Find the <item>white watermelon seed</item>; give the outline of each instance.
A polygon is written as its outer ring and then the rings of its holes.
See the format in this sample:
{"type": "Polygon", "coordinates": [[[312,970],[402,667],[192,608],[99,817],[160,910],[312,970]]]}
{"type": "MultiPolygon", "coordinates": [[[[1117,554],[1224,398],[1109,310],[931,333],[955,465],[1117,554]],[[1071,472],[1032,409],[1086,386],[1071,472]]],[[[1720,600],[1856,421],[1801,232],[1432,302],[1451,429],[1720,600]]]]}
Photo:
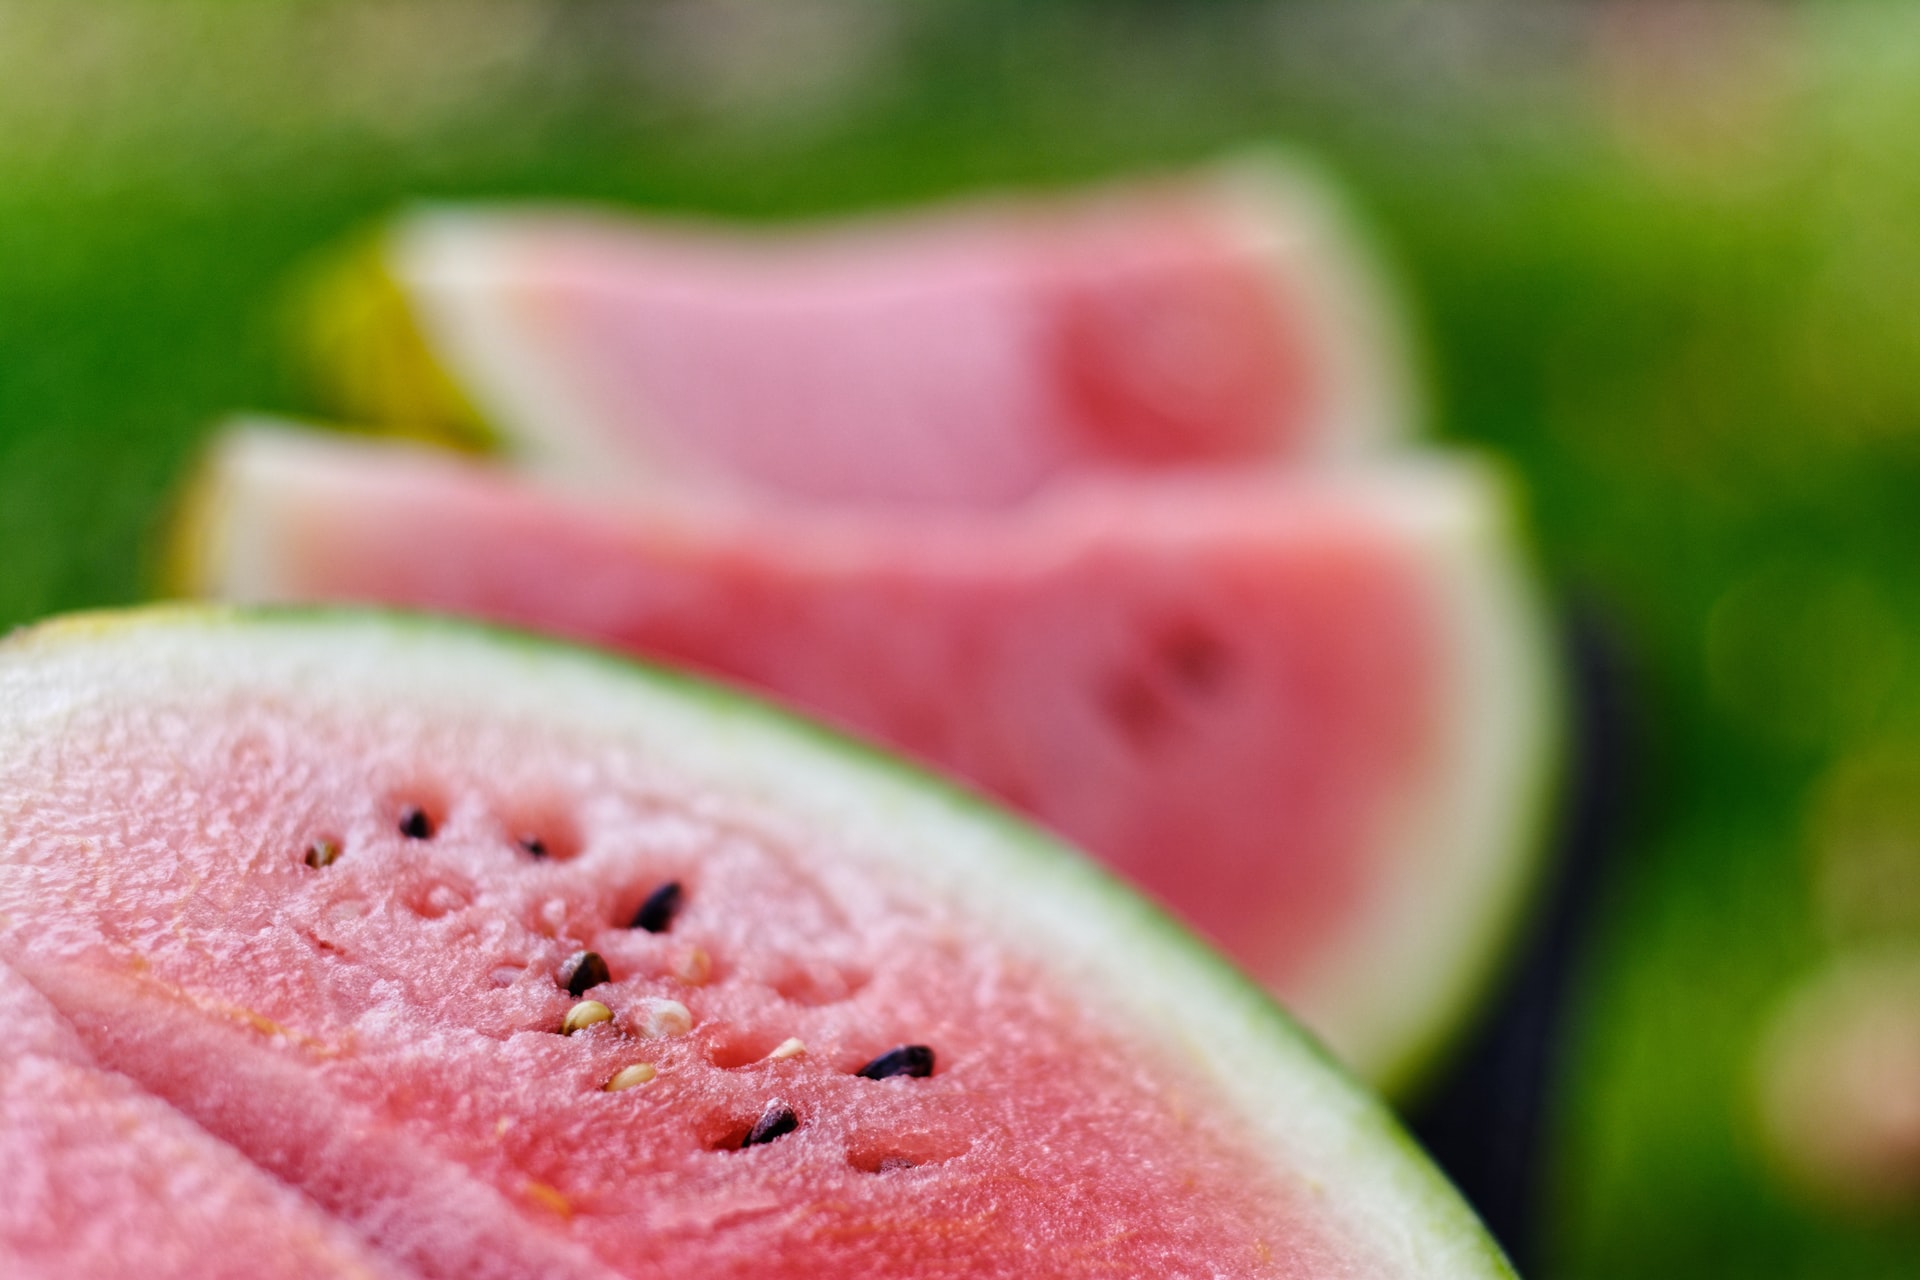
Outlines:
{"type": "Polygon", "coordinates": [[[790,1037],[782,1042],[766,1055],[768,1061],[780,1061],[804,1055],[808,1049],[803,1040],[796,1037],[790,1037]]]}
{"type": "Polygon", "coordinates": [[[340,845],[336,841],[323,839],[314,841],[307,849],[305,855],[305,862],[307,866],[317,869],[329,866],[339,858],[342,851],[340,845]]]}
{"type": "Polygon", "coordinates": [[[680,1002],[668,999],[653,999],[644,1003],[645,1012],[637,1021],[637,1028],[640,1034],[648,1038],[666,1038],[685,1034],[692,1029],[693,1021],[690,1011],[680,1002]]]}
{"type": "Polygon", "coordinates": [[[621,1091],[650,1082],[657,1077],[656,1068],[651,1064],[642,1062],[629,1065],[616,1072],[603,1086],[604,1091],[614,1092],[621,1091]]]}
{"type": "Polygon", "coordinates": [[[568,1012],[563,1023],[562,1034],[571,1035],[595,1024],[612,1021],[613,1015],[608,1006],[596,1000],[585,1000],[574,1005],[568,1012]]]}

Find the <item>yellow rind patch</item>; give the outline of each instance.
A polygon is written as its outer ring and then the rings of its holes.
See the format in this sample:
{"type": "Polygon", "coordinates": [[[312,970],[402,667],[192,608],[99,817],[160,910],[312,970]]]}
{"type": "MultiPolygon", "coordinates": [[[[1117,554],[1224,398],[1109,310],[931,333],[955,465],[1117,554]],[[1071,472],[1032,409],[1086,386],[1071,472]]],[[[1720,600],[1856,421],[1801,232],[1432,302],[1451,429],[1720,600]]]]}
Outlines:
{"type": "Polygon", "coordinates": [[[291,317],[295,349],[302,354],[306,371],[325,401],[340,417],[366,425],[371,433],[409,438],[467,450],[488,450],[497,440],[477,409],[439,362],[418,323],[410,297],[388,269],[389,236],[377,233],[311,269],[293,296],[291,317]]]}
{"type": "Polygon", "coordinates": [[[165,533],[149,550],[145,576],[154,594],[163,598],[191,598],[211,594],[212,584],[206,579],[206,567],[221,561],[213,544],[222,528],[223,502],[220,461],[211,450],[204,450],[185,482],[179,487],[167,518],[162,522],[165,533]]]}

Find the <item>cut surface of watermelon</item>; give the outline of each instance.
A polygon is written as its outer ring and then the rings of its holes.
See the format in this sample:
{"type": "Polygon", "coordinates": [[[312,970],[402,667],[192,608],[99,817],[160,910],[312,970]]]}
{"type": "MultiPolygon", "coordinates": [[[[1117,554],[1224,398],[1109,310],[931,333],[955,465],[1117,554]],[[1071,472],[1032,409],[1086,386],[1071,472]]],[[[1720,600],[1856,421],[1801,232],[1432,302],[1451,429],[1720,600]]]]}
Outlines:
{"type": "MultiPolygon", "coordinates": [[[[187,1230],[154,1210],[171,1184],[238,1188],[191,1207],[233,1228],[205,1274],[232,1260],[257,1275],[526,1276],[1510,1276],[1470,1214],[1378,1105],[1334,1069],[1265,997],[1118,883],[1029,829],[908,769],[729,693],[543,642],[400,617],[179,610],[77,618],[24,634],[0,652],[0,998],[13,1023],[4,1070],[43,1060],[101,1074],[113,1096],[164,1117],[151,1128],[75,1107],[43,1156],[122,1151],[68,1179],[76,1198],[45,1206],[57,1227],[146,1231],[156,1252],[187,1230]],[[172,1124],[193,1153],[150,1187],[123,1187],[172,1124]],[[259,1236],[270,1219],[344,1259],[330,1272],[259,1236]],[[635,919],[666,883],[680,885],[677,911],[635,919]],[[876,1079],[861,1068],[891,1058],[932,1067],[876,1079]],[[583,997],[612,1016],[580,1020],[583,997]]],[[[36,1166],[0,1165],[10,1208],[36,1166]]],[[[128,1272],[80,1260],[59,1273],[77,1280],[128,1272]]],[[[0,1247],[23,1249],[20,1223],[0,1209],[0,1247]]]]}
{"type": "Polygon", "coordinates": [[[1409,430],[1408,360],[1379,283],[1325,192],[1295,169],[1267,159],[1065,197],[1007,199],[797,231],[767,232],[554,208],[431,208],[406,217],[318,293],[313,342],[350,415],[381,424],[473,416],[530,465],[591,481],[640,476],[672,484],[815,500],[996,505],[1022,498],[1058,475],[1342,455],[1409,430]]]}
{"type": "Polygon", "coordinates": [[[9,1031],[0,1049],[0,1274],[12,1280],[79,1280],[89,1277],[137,1276],[157,1280],[252,1280],[260,1274],[302,1278],[387,1277],[396,1273],[296,1191],[281,1184],[125,1077],[100,1067],[56,1009],[15,971],[0,963],[0,1015],[9,1031]],[[267,1257],[275,1260],[267,1273],[255,1269],[267,1257]]]}
{"type": "Polygon", "coordinates": [[[1543,640],[1511,547],[1503,489],[1476,465],[1430,459],[1352,474],[1083,487],[1010,512],[936,516],[764,513],[653,504],[638,513],[562,500],[494,469],[428,451],[255,426],[234,431],[212,455],[185,540],[188,585],[224,599],[382,602],[460,612],[614,644],[742,681],[967,779],[1100,856],[1223,945],[1365,1076],[1391,1089],[1410,1083],[1477,995],[1526,886],[1555,739],[1543,640]]]}

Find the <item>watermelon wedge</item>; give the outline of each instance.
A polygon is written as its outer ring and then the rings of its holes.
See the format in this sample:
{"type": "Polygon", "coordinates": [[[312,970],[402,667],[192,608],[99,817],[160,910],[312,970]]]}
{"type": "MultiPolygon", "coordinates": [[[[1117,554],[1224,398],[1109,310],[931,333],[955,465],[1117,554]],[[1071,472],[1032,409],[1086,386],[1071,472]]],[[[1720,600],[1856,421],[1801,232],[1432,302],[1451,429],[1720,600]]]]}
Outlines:
{"type": "Polygon", "coordinates": [[[77,1081],[43,1096],[48,1139],[0,1164],[0,1257],[66,1280],[166,1274],[615,1277],[1510,1277],[1469,1212],[1378,1105],[1332,1067],[1265,997],[1120,884],[1028,828],[898,764],[718,689],[543,642],[421,619],[342,613],[247,614],[200,608],[80,617],[25,633],[0,650],[0,996],[14,1032],[0,1051],[10,1103],[24,1079],[77,1081]],[[116,1231],[156,1259],[205,1219],[223,1228],[194,1271],[117,1268],[83,1246],[116,1231]],[[65,1164],[61,1195],[34,1201],[46,1169],[65,1164]]]}
{"type": "Polygon", "coordinates": [[[834,501],[995,505],[1020,499],[1059,475],[1351,455],[1409,431],[1412,417],[1406,349],[1379,279],[1326,192],[1296,167],[1265,158],[1065,197],[1006,199],[796,231],[764,232],[560,208],[431,208],[403,217],[316,289],[311,345],[346,417],[423,431],[482,430],[530,465],[590,483],[637,476],[673,486],[834,501]]]}
{"type": "Polygon", "coordinates": [[[1525,890],[1556,740],[1542,632],[1509,541],[1504,492],[1487,470],[1462,460],[1418,459],[1359,472],[1069,487],[1007,512],[750,512],[722,505],[595,507],[444,452],[258,426],[236,428],[214,449],[184,526],[181,573],[189,590],[238,601],[382,601],[520,623],[672,660],[755,687],[969,780],[1106,860],[1226,948],[1367,1078],[1394,1090],[1412,1084],[1479,993],[1525,890]]]}

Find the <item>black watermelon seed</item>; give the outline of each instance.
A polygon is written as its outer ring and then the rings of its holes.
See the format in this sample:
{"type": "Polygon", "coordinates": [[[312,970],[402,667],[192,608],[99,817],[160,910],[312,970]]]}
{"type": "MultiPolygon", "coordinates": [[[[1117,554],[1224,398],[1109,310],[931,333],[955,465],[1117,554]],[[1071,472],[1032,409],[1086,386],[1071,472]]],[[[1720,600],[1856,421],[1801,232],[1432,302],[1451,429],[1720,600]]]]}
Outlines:
{"type": "Polygon", "coordinates": [[[431,838],[434,833],[433,824],[424,811],[414,806],[408,806],[402,810],[399,822],[399,831],[409,839],[422,840],[431,838]]]}
{"type": "Polygon", "coordinates": [[[776,1102],[769,1105],[740,1144],[743,1149],[769,1143],[795,1130],[800,1122],[791,1107],[776,1102]]]}
{"type": "Polygon", "coordinates": [[[573,954],[560,968],[560,980],[570,995],[577,998],[593,987],[611,981],[607,964],[599,954],[591,951],[584,951],[573,954]]]}
{"type": "Polygon", "coordinates": [[[923,1078],[931,1075],[934,1068],[934,1053],[928,1045],[910,1044],[896,1047],[870,1061],[857,1072],[857,1076],[878,1080],[901,1076],[923,1078]]]}
{"type": "Polygon", "coordinates": [[[543,841],[535,836],[521,836],[517,842],[521,849],[536,859],[545,859],[549,857],[549,852],[543,841]]]}
{"type": "Polygon", "coordinates": [[[667,931],[680,905],[683,894],[682,885],[676,881],[669,881],[652,892],[639,907],[629,926],[652,933],[661,933],[667,931]]]}
{"type": "Polygon", "coordinates": [[[329,866],[338,859],[342,851],[339,843],[329,840],[319,840],[310,845],[305,854],[305,863],[310,867],[318,869],[329,866]]]}

